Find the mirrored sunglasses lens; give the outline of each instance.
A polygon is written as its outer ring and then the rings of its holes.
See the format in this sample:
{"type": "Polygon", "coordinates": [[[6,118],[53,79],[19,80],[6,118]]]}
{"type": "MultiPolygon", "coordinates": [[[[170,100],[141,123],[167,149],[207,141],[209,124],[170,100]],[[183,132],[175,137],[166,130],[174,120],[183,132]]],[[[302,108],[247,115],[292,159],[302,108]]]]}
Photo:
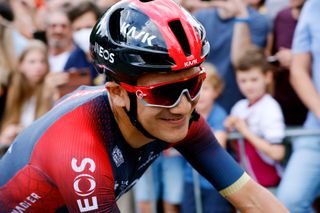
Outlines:
{"type": "Polygon", "coordinates": [[[194,99],[199,93],[203,80],[203,76],[199,75],[192,78],[182,82],[178,82],[170,84],[163,85],[152,89],[153,90],[149,90],[149,93],[142,99],[149,104],[162,106],[166,106],[166,107],[174,105],[177,101],[181,95],[182,92],[186,89],[187,89],[190,96],[193,102],[194,99]]]}

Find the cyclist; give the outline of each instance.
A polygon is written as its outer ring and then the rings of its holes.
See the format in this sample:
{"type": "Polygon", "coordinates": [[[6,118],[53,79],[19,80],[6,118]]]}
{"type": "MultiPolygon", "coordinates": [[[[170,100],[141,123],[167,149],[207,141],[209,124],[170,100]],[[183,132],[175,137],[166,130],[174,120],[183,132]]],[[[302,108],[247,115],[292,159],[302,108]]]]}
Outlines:
{"type": "Polygon", "coordinates": [[[98,71],[105,72],[109,80],[104,87],[83,87],[65,97],[48,113],[34,123],[17,137],[15,141],[0,161],[0,210],[6,212],[57,212],[61,211],[80,212],[96,211],[103,212],[120,212],[115,202],[120,196],[130,189],[147,168],[165,148],[174,147],[234,205],[243,212],[286,212],[285,208],[268,192],[252,180],[220,146],[205,122],[194,110],[205,74],[199,65],[204,61],[209,49],[203,27],[184,9],[171,0],[123,0],[111,7],[102,17],[92,31],[90,39],[91,45],[91,53],[98,71]]]}

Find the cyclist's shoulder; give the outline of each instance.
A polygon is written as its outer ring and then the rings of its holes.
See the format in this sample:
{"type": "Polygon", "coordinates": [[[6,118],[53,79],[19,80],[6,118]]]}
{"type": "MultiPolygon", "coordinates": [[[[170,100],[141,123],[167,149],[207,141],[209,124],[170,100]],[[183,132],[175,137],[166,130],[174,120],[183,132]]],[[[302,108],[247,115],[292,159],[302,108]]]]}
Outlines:
{"type": "Polygon", "coordinates": [[[87,102],[98,97],[104,96],[108,95],[104,86],[80,86],[79,88],[72,92],[64,96],[59,100],[58,100],[54,108],[57,108],[62,106],[67,107],[77,106],[87,102]]]}

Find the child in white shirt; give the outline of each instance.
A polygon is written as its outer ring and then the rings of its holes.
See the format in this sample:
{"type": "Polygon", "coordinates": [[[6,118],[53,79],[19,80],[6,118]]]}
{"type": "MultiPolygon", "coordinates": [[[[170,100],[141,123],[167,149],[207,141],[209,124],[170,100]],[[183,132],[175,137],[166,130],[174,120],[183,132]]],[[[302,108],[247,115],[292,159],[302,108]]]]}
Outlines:
{"type": "Polygon", "coordinates": [[[280,166],[279,161],[282,160],[285,154],[285,147],[281,144],[284,137],[285,124],[280,106],[272,96],[267,93],[267,87],[272,78],[272,74],[269,69],[263,52],[256,48],[252,47],[246,52],[243,55],[236,67],[236,79],[241,92],[247,98],[237,102],[233,107],[231,111],[231,115],[225,120],[225,127],[229,130],[237,130],[243,137],[243,139],[238,140],[236,146],[236,151],[239,162],[250,175],[253,178],[262,185],[268,187],[276,186],[280,180],[280,166]]]}

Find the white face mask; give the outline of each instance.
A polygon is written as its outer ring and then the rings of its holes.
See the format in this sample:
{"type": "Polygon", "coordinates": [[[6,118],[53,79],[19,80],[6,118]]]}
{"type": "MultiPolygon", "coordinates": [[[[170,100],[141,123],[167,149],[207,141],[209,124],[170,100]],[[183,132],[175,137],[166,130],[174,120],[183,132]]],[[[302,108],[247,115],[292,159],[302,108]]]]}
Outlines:
{"type": "Polygon", "coordinates": [[[73,38],[75,43],[86,53],[90,52],[89,51],[90,41],[89,41],[92,28],[85,28],[83,29],[82,29],[73,33],[73,38]]]}

